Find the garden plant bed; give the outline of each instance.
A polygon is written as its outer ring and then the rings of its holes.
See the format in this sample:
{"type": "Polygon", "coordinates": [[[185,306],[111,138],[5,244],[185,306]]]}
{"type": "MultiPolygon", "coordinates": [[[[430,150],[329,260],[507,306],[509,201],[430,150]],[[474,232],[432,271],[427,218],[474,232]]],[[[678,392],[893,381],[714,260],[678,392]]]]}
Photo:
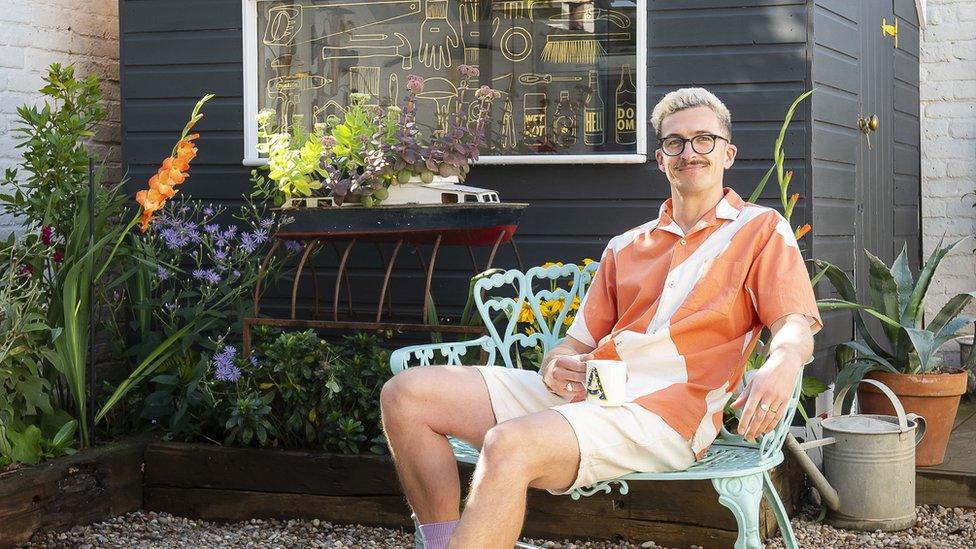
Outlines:
{"type": "MultiPolygon", "coordinates": [[[[152,443],[145,452],[144,509],[196,519],[236,522],[251,519],[318,519],[332,522],[412,529],[410,513],[399,487],[392,461],[387,456],[330,454],[321,452],[241,448],[186,443],[152,443]]],[[[709,481],[632,482],[629,494],[600,494],[576,501],[539,490],[530,490],[524,535],[549,539],[580,538],[606,539],[621,536],[628,539],[654,540],[660,544],[680,546],[730,547],[736,539],[736,524],[731,512],[720,504],[709,481]]],[[[794,513],[804,479],[795,465],[789,461],[771,473],[789,513],[794,513]]],[[[764,502],[760,527],[765,538],[776,534],[775,519],[764,502]]],[[[473,467],[460,465],[462,487],[468,487],[473,467]]]]}
{"type": "Polygon", "coordinates": [[[85,525],[139,509],[143,505],[142,475],[143,452],[151,439],[147,437],[136,437],[102,447],[55,459],[33,466],[24,467],[0,473],[0,549],[10,548],[26,541],[38,530],[67,530],[77,525],[85,525]]]}

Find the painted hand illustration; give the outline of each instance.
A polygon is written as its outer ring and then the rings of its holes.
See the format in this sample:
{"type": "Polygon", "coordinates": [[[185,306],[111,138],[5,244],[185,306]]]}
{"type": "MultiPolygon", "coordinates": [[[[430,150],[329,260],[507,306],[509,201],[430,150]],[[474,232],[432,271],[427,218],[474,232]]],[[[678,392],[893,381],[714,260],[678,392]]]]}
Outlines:
{"type": "Polygon", "coordinates": [[[452,49],[459,47],[460,39],[458,32],[448,20],[448,0],[426,0],[425,13],[425,18],[421,26],[421,37],[418,57],[421,63],[430,68],[437,70],[452,66],[452,49]]]}

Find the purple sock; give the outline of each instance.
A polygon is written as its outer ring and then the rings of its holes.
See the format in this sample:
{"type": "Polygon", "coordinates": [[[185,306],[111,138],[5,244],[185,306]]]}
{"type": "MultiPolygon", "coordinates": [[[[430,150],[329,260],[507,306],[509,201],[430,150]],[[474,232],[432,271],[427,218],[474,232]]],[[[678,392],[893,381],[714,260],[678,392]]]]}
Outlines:
{"type": "Polygon", "coordinates": [[[425,549],[445,549],[459,521],[455,520],[452,521],[423,524],[419,526],[425,549]]]}

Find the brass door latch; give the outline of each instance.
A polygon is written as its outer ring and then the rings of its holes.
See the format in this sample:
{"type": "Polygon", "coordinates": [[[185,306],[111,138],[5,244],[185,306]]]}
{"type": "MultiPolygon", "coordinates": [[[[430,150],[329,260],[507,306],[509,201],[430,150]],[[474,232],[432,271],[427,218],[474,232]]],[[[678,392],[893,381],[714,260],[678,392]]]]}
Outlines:
{"type": "Polygon", "coordinates": [[[894,39],[894,46],[897,50],[898,46],[898,19],[896,16],[894,19],[893,25],[887,23],[886,18],[883,18],[881,26],[882,36],[892,36],[894,39]]]}
{"type": "Polygon", "coordinates": [[[859,115],[857,121],[857,127],[864,135],[867,140],[869,151],[872,147],[870,140],[870,132],[876,131],[880,124],[879,118],[875,114],[868,118],[859,115]]]}

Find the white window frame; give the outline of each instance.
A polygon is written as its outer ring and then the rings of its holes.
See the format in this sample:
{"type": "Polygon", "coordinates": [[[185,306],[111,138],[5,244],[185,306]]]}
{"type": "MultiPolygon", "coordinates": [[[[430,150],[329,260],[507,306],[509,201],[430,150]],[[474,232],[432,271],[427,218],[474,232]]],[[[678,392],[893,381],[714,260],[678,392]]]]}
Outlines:
{"type": "MultiPolygon", "coordinates": [[[[636,4],[636,40],[637,136],[636,151],[625,153],[554,155],[550,154],[506,155],[482,155],[474,164],[496,165],[517,164],[642,164],[647,162],[647,137],[648,117],[646,101],[647,83],[647,0],[634,0],[636,4]]],[[[264,166],[268,161],[257,154],[257,132],[258,72],[257,0],[242,0],[243,63],[244,141],[244,166],[264,166]]]]}

